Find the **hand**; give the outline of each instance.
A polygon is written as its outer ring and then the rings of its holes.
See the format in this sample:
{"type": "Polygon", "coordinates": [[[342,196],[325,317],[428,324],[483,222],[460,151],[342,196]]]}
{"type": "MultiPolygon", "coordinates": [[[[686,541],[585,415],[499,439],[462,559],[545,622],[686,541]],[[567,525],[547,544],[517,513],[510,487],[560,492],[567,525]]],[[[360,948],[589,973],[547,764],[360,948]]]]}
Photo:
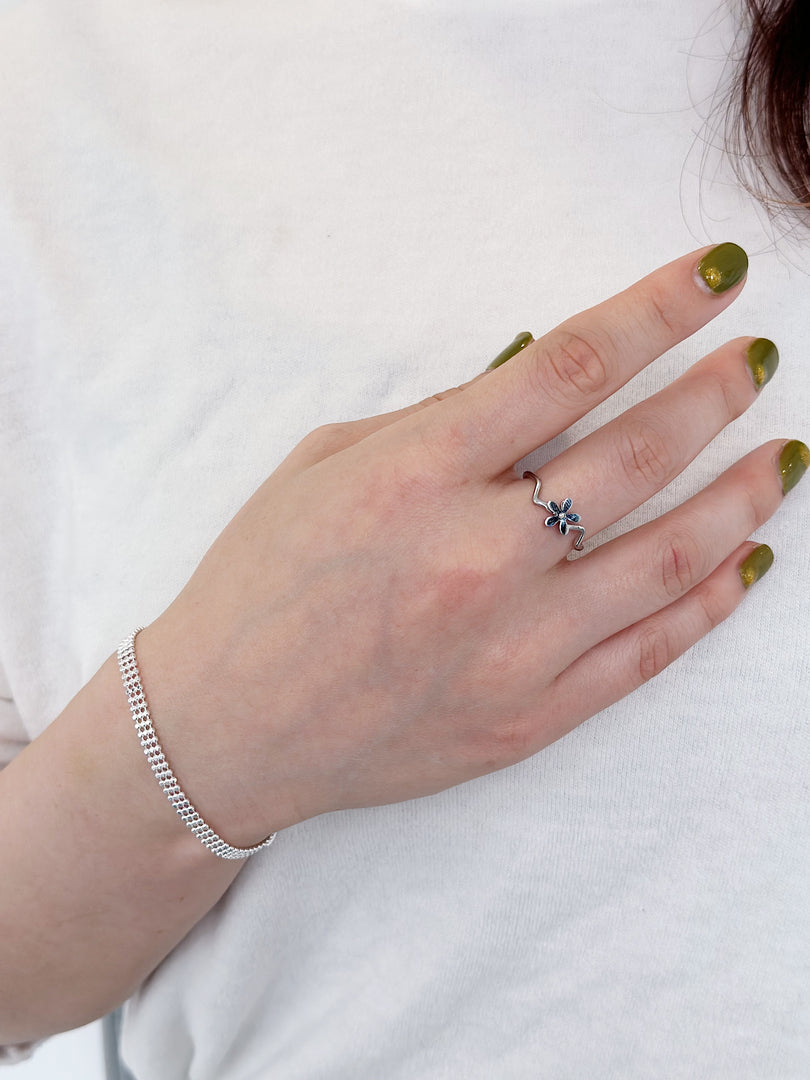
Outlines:
{"type": "MultiPolygon", "coordinates": [[[[695,270],[702,255],[706,279],[727,246],[681,257],[613,298],[561,324],[503,365],[466,385],[396,413],[317,430],[303,440],[226,527],[175,602],[137,641],[139,661],[158,736],[183,788],[208,822],[232,844],[248,845],[277,829],[327,811],[394,802],[433,793],[530,756],[656,674],[731,612],[746,592],[739,568],[757,545],[745,539],[775,512],[783,496],[782,480],[807,466],[803,444],[774,441],[759,447],[679,508],[569,562],[574,538],[544,524],[547,512],[532,504],[534,482],[514,476],[514,463],[564,430],[653,360],[727,308],[743,283],[713,293],[695,270]]],[[[684,468],[719,431],[752,403],[758,393],[746,352],[754,339],[747,336],[720,347],[655,396],[641,402],[548,462],[542,470],[542,500],[571,498],[589,538],[654,495],[684,468]]]]}

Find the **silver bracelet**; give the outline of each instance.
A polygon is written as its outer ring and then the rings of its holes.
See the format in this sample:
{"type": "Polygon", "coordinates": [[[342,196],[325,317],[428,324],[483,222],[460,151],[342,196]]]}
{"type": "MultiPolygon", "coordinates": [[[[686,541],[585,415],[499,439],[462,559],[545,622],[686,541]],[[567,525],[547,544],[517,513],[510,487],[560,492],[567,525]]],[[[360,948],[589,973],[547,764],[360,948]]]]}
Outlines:
{"type": "Polygon", "coordinates": [[[216,834],[205,822],[183,792],[166,759],[157,738],[146,701],[135,656],[134,640],[143,627],[137,627],[117,648],[118,663],[133,719],[145,754],[161,788],[165,791],[169,801],[185,824],[200,841],[217,856],[227,859],[238,859],[245,858],[269,846],[275,838],[275,832],[257,845],[247,848],[239,848],[230,845],[216,834]]]}

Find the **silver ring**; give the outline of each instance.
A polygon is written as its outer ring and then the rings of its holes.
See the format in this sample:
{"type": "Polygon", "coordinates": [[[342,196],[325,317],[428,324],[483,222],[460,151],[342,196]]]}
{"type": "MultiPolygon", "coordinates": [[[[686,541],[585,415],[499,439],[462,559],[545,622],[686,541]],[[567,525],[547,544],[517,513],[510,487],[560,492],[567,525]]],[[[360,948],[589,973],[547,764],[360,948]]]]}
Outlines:
{"type": "Polygon", "coordinates": [[[564,537],[570,530],[577,530],[580,534],[574,545],[574,550],[582,550],[585,533],[585,529],[580,523],[580,514],[571,513],[572,499],[566,498],[559,506],[555,501],[544,502],[540,500],[541,480],[533,471],[524,471],[522,479],[529,478],[535,480],[535,490],[532,497],[533,503],[544,508],[549,514],[544,523],[548,527],[558,527],[560,532],[564,537]]]}

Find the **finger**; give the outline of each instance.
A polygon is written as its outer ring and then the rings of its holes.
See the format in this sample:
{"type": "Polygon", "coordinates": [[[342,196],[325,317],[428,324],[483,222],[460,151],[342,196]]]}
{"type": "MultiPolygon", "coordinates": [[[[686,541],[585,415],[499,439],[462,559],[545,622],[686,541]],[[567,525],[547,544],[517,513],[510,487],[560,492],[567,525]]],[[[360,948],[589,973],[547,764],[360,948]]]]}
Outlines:
{"type": "Polygon", "coordinates": [[[398,410],[352,421],[325,424],[313,430],[299,442],[276,472],[291,471],[299,472],[358,443],[378,431],[443,400],[462,392],[487,373],[483,372],[468,382],[433,395],[419,402],[398,410]]]}
{"type": "Polygon", "coordinates": [[[567,321],[534,342],[463,395],[444,402],[425,417],[427,438],[434,441],[442,458],[472,477],[495,478],[532,450],[554,437],[624,384],[648,363],[699,329],[726,308],[738,294],[747,269],[747,256],[737,245],[725,244],[687,255],[658,270],[616,296],[567,321]]]}
{"type": "Polygon", "coordinates": [[[461,393],[482,379],[489,372],[502,365],[534,340],[530,332],[521,332],[493,359],[485,370],[463,384],[432,395],[412,405],[386,413],[347,422],[326,424],[309,433],[284,460],[280,469],[300,471],[357,443],[376,432],[405,418],[461,393]]]}
{"type": "MultiPolygon", "coordinates": [[[[648,500],[677,476],[726,425],[741,415],[755,401],[759,389],[776,370],[778,355],[775,345],[765,340],[748,337],[729,342],[697,363],[673,383],[578,442],[542,468],[542,491],[559,505],[568,497],[572,498],[572,511],[580,513],[588,538],[648,500]]],[[[536,514],[530,516],[525,483],[516,484],[510,480],[506,488],[515,505],[521,500],[528,526],[537,532],[536,514]]],[[[571,546],[549,541],[541,547],[550,563],[566,557],[571,546]]]]}
{"type": "Polygon", "coordinates": [[[667,606],[704,580],[726,557],[771,517],[782,502],[786,463],[795,459],[810,465],[810,450],[801,442],[770,441],[744,457],[699,493],[665,515],[596,549],[584,558],[559,567],[569,578],[567,614],[576,630],[572,636],[570,661],[605,638],[667,606]]]}
{"type": "MultiPolygon", "coordinates": [[[[566,703],[565,716],[560,718],[561,729],[550,738],[558,738],[589,717],[619,700],[658,674],[733,612],[752,584],[766,573],[773,561],[773,553],[767,545],[747,542],[739,547],[706,578],[676,601],[597,644],[576,660],[557,677],[551,690],[553,700],[566,703]]],[[[543,732],[543,747],[550,741],[546,727],[543,732]]]]}

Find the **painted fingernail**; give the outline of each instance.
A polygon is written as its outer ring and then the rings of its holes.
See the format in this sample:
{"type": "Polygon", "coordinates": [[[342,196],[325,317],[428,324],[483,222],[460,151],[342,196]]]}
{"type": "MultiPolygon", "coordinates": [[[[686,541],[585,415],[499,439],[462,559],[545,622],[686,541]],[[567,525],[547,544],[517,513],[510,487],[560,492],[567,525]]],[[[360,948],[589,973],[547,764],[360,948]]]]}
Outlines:
{"type": "Polygon", "coordinates": [[[783,493],[787,494],[801,479],[810,465],[810,447],[798,440],[790,440],[783,448],[779,456],[778,467],[782,482],[783,493]]]}
{"type": "Polygon", "coordinates": [[[775,557],[772,550],[767,544],[761,544],[752,550],[739,567],[739,573],[743,584],[746,589],[765,575],[773,563],[775,557]]]}
{"type": "Polygon", "coordinates": [[[747,363],[757,390],[761,389],[773,376],[778,366],[779,360],[778,351],[774,343],[767,339],[758,338],[747,348],[747,363]]]}
{"type": "Polygon", "coordinates": [[[515,337],[513,341],[492,360],[485,370],[490,371],[500,366],[519,352],[534,340],[531,332],[521,332],[515,337]]]}
{"type": "Polygon", "coordinates": [[[724,243],[714,248],[701,259],[697,267],[698,274],[713,293],[722,294],[743,280],[748,270],[748,258],[746,252],[735,243],[724,243]]]}

